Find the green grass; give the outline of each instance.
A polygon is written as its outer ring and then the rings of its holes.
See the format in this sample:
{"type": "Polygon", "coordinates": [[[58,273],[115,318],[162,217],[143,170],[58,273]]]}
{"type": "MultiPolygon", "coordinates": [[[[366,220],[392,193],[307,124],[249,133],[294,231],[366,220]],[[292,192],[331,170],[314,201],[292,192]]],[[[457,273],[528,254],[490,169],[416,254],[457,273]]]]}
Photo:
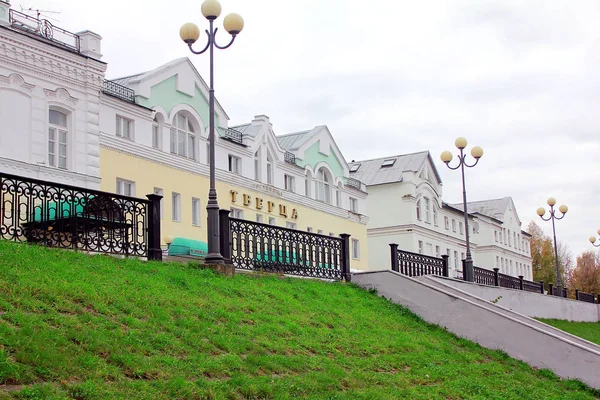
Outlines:
{"type": "Polygon", "coordinates": [[[564,320],[550,319],[539,319],[540,321],[553,326],[559,329],[582,338],[589,341],[600,345],[600,322],[573,322],[564,320]]]}
{"type": "Polygon", "coordinates": [[[277,277],[239,274],[232,278],[180,264],[148,263],[48,249],[0,241],[0,384],[0,398],[37,399],[182,399],[307,398],[330,399],[589,399],[600,394],[577,381],[560,380],[548,370],[536,370],[497,351],[490,351],[424,322],[410,312],[354,285],[277,277]]]}

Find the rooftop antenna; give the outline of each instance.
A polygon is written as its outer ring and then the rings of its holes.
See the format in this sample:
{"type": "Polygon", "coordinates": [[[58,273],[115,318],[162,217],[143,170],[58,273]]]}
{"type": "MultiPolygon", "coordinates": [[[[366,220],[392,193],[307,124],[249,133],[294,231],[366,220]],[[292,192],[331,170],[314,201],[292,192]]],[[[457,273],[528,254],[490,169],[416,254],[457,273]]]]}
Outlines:
{"type": "Polygon", "coordinates": [[[20,5],[21,12],[31,16],[30,13],[36,13],[36,19],[40,20],[40,17],[44,17],[44,19],[51,20],[58,23],[58,19],[51,17],[45,14],[58,14],[62,13],[60,11],[46,10],[35,9],[31,7],[24,7],[20,5]]]}

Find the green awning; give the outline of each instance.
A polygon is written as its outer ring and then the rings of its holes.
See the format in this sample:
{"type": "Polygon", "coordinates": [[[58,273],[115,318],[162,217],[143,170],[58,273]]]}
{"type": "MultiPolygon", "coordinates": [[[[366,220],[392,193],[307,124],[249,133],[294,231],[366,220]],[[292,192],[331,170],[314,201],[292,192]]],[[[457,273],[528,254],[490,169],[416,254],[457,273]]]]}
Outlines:
{"type": "Polygon", "coordinates": [[[202,257],[206,256],[208,252],[208,247],[207,243],[195,240],[177,237],[172,240],[174,241],[169,245],[168,255],[173,256],[182,256],[186,255],[202,257]]]}

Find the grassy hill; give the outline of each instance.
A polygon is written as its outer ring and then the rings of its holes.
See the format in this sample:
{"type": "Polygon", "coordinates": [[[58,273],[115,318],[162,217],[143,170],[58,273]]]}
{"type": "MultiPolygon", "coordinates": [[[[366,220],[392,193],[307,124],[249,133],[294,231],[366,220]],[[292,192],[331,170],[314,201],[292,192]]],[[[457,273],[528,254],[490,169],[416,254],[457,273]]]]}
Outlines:
{"type": "Polygon", "coordinates": [[[561,381],[548,371],[534,369],[499,352],[489,351],[424,322],[406,310],[353,285],[269,276],[239,274],[230,278],[180,264],[147,263],[104,256],[92,256],[0,241],[0,398],[39,399],[67,398],[84,399],[163,399],[324,398],[347,399],[434,398],[457,399],[587,399],[599,394],[576,381],[561,381]]]}

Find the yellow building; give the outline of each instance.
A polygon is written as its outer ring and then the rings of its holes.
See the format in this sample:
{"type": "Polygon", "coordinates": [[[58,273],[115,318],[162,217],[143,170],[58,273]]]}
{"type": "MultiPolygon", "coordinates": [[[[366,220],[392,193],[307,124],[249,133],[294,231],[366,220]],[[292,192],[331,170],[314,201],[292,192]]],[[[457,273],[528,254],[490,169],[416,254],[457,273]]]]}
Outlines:
{"type": "MultiPolygon", "coordinates": [[[[129,100],[104,94],[100,110],[100,139],[101,189],[139,197],[152,193],[163,195],[161,206],[161,234],[207,242],[206,207],[209,186],[208,149],[208,88],[188,59],[184,57],[149,72],[114,80],[130,93],[129,100]]],[[[272,225],[335,236],[344,233],[351,235],[351,269],[368,269],[366,217],[364,213],[367,194],[364,185],[349,177],[349,168],[327,127],[319,126],[306,131],[276,136],[267,116],[258,115],[248,124],[231,127],[227,125],[229,117],[216,101],[215,119],[218,133],[215,145],[216,186],[220,209],[231,209],[231,216],[272,225]]]]}

